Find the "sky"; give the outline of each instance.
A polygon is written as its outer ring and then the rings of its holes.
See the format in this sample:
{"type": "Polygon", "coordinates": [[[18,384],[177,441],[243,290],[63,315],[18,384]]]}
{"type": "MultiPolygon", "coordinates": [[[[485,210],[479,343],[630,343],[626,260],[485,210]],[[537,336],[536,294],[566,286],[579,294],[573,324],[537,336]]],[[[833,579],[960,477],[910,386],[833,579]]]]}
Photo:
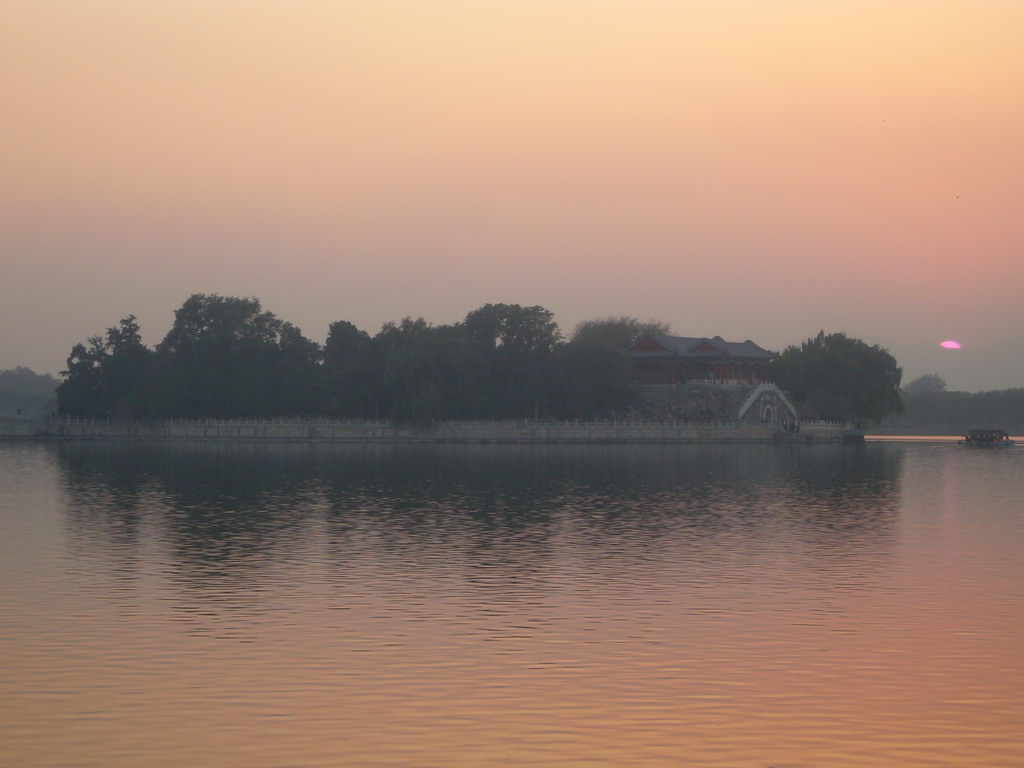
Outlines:
{"type": "Polygon", "coordinates": [[[0,367],[59,373],[72,346],[135,313],[147,344],[157,344],[173,323],[173,313],[193,292],[252,297],[320,343],[332,321],[346,320],[373,334],[386,322],[409,316],[450,324],[486,303],[542,304],[568,334],[580,320],[622,314],[667,321],[678,335],[749,339],[776,351],[825,329],[898,348],[957,339],[969,350],[1024,336],[1024,45],[1024,4],[1016,0],[860,0],[853,2],[718,0],[89,0],[0,0],[0,367]]]}

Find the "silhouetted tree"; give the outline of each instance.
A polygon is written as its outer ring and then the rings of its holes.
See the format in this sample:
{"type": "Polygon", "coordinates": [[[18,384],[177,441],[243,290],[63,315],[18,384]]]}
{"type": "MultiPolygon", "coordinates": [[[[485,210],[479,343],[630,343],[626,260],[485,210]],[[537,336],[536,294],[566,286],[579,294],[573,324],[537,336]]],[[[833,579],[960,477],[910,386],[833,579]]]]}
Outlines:
{"type": "Polygon", "coordinates": [[[374,341],[380,345],[383,362],[383,393],[391,418],[399,422],[425,424],[438,419],[453,418],[471,418],[481,415],[486,396],[481,383],[485,360],[479,351],[472,347],[463,327],[459,325],[432,326],[421,319],[404,318],[399,325],[386,323],[374,341]]]}
{"type": "Polygon", "coordinates": [[[303,338],[298,330],[263,309],[257,299],[194,294],[176,311],[174,325],[157,349],[166,361],[165,397],[163,403],[168,415],[203,417],[265,416],[286,413],[286,406],[297,407],[304,412],[313,412],[315,405],[310,394],[293,394],[296,386],[312,391],[319,351],[315,344],[303,338]],[[285,376],[286,359],[294,366],[285,376]]]}
{"type": "Polygon", "coordinates": [[[887,414],[901,411],[903,407],[899,389],[902,372],[891,353],[878,345],[870,346],[858,339],[851,338],[842,333],[826,335],[822,331],[815,337],[807,340],[800,347],[790,346],[772,363],[773,376],[778,385],[801,403],[807,416],[841,421],[865,419],[878,422],[887,414]]]}
{"type": "Polygon", "coordinates": [[[500,418],[534,417],[550,415],[553,406],[550,395],[556,382],[553,353],[561,338],[561,333],[550,311],[539,306],[525,307],[513,304],[488,304],[467,314],[462,326],[473,348],[483,356],[486,372],[485,379],[489,415],[500,418]]]}
{"type": "Polygon", "coordinates": [[[89,337],[87,344],[78,343],[74,345],[66,361],[67,368],[61,372],[62,381],[57,390],[59,407],[62,414],[79,417],[108,417],[109,408],[103,383],[103,363],[106,357],[105,343],[101,336],[89,337]]]}
{"type": "Polygon", "coordinates": [[[557,382],[554,411],[557,416],[563,418],[604,418],[626,411],[639,403],[639,396],[632,383],[631,362],[621,349],[613,349],[602,341],[584,336],[582,340],[574,340],[561,346],[556,352],[555,367],[557,382]]]}
{"type": "Polygon", "coordinates": [[[330,416],[374,418],[379,416],[381,407],[380,396],[383,366],[379,348],[365,331],[361,331],[352,323],[345,321],[331,322],[323,351],[323,358],[321,400],[323,412],[330,416]]]}
{"type": "Polygon", "coordinates": [[[668,323],[654,320],[643,322],[633,316],[607,316],[578,323],[569,342],[558,347],[555,368],[558,381],[556,415],[567,418],[596,418],[607,417],[626,411],[639,404],[639,395],[632,383],[632,361],[623,353],[627,347],[645,334],[667,334],[672,332],[668,323]]]}
{"type": "Polygon", "coordinates": [[[121,319],[119,326],[108,328],[106,335],[105,352],[102,362],[102,378],[110,416],[114,418],[127,419],[139,418],[149,414],[153,385],[153,352],[142,343],[139,325],[134,314],[121,319]]]}
{"type": "Polygon", "coordinates": [[[624,350],[645,334],[660,335],[667,335],[671,333],[671,326],[663,321],[653,320],[643,322],[635,317],[622,315],[599,318],[583,321],[577,324],[572,335],[571,342],[592,344],[618,351],[624,350]]]}
{"type": "Polygon", "coordinates": [[[68,415],[128,419],[144,417],[148,414],[151,391],[152,351],[142,343],[139,326],[133,314],[121,319],[119,325],[107,329],[105,337],[95,336],[88,339],[88,345],[76,344],[67,360],[67,368],[62,373],[63,380],[56,390],[61,412],[68,415]]]}
{"type": "Polygon", "coordinates": [[[942,392],[946,390],[946,382],[937,374],[933,373],[923,375],[915,379],[906,385],[903,389],[904,393],[911,395],[933,392],[942,392]]]}
{"type": "Polygon", "coordinates": [[[320,374],[322,355],[320,345],[303,336],[300,330],[290,323],[286,322],[281,326],[278,342],[276,387],[278,394],[277,412],[286,415],[311,415],[321,412],[321,403],[320,374]]]}
{"type": "Polygon", "coordinates": [[[561,338],[561,333],[553,317],[553,313],[539,306],[525,307],[515,304],[487,304],[468,313],[463,323],[464,330],[474,344],[483,350],[503,349],[507,352],[522,353],[542,353],[552,351],[561,338]]]}

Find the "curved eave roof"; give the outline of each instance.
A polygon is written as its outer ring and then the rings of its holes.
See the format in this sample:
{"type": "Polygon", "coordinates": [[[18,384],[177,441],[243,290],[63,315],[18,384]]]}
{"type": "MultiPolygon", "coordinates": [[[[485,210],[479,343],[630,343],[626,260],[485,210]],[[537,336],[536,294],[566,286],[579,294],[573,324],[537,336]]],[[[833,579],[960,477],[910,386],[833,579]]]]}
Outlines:
{"type": "Polygon", "coordinates": [[[668,357],[695,360],[720,360],[727,359],[766,362],[776,358],[776,354],[762,348],[750,340],[739,342],[729,342],[717,336],[711,338],[703,337],[686,337],[648,334],[643,337],[625,351],[632,357],[642,359],[663,359],[668,357]]]}

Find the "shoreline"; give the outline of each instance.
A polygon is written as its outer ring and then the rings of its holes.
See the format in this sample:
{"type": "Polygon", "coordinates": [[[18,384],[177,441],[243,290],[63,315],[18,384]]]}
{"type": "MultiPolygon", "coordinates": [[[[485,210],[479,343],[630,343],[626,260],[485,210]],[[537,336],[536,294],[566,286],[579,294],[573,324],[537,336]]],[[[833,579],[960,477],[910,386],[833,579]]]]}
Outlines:
{"type": "Polygon", "coordinates": [[[309,419],[265,420],[177,420],[158,422],[125,422],[47,419],[43,420],[4,420],[0,425],[0,439],[75,440],[159,440],[321,442],[352,443],[495,443],[507,444],[642,443],[700,443],[839,442],[856,436],[837,423],[820,422],[801,424],[798,432],[785,431],[777,425],[750,425],[737,422],[702,423],[618,421],[443,421],[427,426],[396,425],[389,422],[309,419]]]}

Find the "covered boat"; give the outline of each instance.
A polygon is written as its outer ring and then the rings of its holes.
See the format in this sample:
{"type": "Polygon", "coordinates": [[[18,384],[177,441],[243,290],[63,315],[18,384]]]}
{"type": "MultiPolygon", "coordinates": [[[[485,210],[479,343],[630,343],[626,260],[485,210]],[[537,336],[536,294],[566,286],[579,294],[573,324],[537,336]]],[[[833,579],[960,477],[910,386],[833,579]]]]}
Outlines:
{"type": "Polygon", "coordinates": [[[1013,442],[1005,431],[997,429],[970,429],[965,433],[964,438],[959,441],[959,444],[977,447],[999,447],[1012,445],[1013,442]]]}

